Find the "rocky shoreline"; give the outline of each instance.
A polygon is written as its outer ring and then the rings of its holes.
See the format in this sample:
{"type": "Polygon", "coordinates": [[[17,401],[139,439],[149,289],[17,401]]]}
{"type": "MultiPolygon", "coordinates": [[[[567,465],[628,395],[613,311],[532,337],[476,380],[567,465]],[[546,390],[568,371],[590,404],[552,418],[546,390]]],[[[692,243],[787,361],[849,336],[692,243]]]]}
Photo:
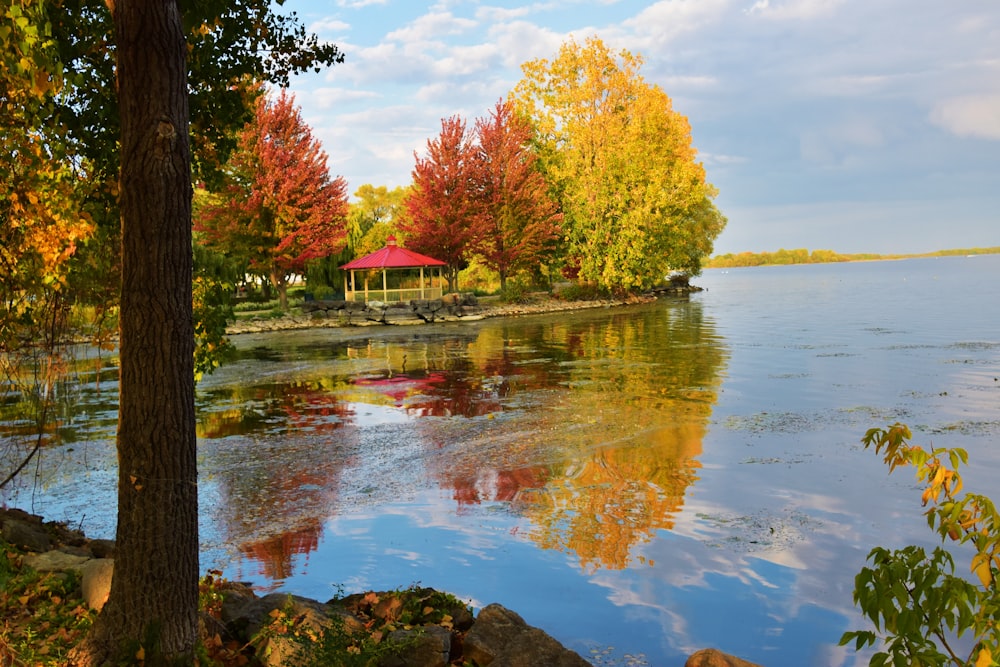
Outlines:
{"type": "MultiPolygon", "coordinates": [[[[426,588],[412,588],[400,591],[367,591],[323,602],[280,592],[259,596],[246,584],[222,580],[219,573],[210,573],[202,581],[201,597],[210,601],[200,615],[202,643],[221,656],[237,652],[248,660],[240,663],[271,667],[305,665],[303,649],[350,652],[376,649],[378,667],[446,667],[453,665],[504,667],[588,667],[590,663],[542,630],[527,624],[519,614],[496,603],[486,605],[474,616],[473,610],[453,596],[426,588]],[[331,647],[329,637],[341,640],[331,647]]],[[[13,558],[19,567],[28,567],[44,576],[65,577],[72,572],[79,584],[65,604],[99,612],[108,598],[114,566],[115,544],[108,540],[89,540],[80,532],[17,509],[0,509],[0,534],[4,543],[20,552],[13,558]]],[[[694,652],[685,662],[685,667],[760,667],[712,648],[694,652]]]]}

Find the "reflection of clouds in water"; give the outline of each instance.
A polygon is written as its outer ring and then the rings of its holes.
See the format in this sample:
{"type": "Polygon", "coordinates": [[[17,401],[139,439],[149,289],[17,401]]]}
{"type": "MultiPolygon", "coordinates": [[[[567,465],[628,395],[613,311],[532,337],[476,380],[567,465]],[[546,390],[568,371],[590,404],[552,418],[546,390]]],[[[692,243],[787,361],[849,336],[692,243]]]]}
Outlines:
{"type": "Polygon", "coordinates": [[[781,561],[808,561],[818,554],[804,541],[783,550],[798,553],[776,557],[711,547],[696,539],[664,534],[660,539],[637,548],[645,559],[655,563],[653,567],[614,571],[602,571],[591,576],[589,582],[608,589],[608,599],[634,617],[654,619],[661,625],[663,641],[670,651],[686,654],[708,646],[718,647],[738,655],[747,647],[780,643],[784,645],[783,658],[805,651],[800,662],[787,661],[782,664],[844,665],[847,654],[836,646],[841,632],[862,622],[850,604],[850,591],[831,591],[827,582],[818,590],[808,570],[786,566],[781,561]]]}

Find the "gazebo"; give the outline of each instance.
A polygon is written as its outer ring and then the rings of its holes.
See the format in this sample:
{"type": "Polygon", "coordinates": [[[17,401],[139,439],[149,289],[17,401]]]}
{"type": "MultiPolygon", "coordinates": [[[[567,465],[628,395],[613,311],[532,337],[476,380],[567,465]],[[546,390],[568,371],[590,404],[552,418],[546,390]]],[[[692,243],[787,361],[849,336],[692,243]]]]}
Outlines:
{"type": "Polygon", "coordinates": [[[375,252],[352,261],[340,267],[345,273],[345,300],[367,302],[375,300],[386,302],[407,301],[413,299],[429,299],[440,298],[443,293],[443,269],[445,262],[399,247],[394,236],[389,236],[385,247],[375,252]]]}

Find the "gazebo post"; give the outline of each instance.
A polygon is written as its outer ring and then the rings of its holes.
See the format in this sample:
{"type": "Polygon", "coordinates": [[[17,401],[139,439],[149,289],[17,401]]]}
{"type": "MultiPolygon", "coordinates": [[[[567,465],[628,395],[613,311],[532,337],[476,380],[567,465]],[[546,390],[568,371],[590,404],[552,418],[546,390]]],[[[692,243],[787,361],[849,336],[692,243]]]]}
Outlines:
{"type": "Polygon", "coordinates": [[[384,267],[382,270],[382,302],[388,302],[387,291],[387,283],[386,270],[384,267]]]}
{"type": "Polygon", "coordinates": [[[422,265],[420,268],[420,297],[422,300],[425,299],[424,284],[425,283],[424,268],[422,265]]]}

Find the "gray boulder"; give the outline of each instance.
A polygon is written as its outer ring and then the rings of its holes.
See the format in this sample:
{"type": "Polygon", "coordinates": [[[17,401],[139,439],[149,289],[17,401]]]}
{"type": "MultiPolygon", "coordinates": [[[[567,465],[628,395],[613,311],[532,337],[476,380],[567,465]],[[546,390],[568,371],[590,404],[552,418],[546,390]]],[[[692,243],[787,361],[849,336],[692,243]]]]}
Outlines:
{"type": "Polygon", "coordinates": [[[473,661],[481,667],[536,667],[541,664],[550,667],[590,667],[589,663],[578,654],[566,648],[542,630],[528,625],[520,615],[498,604],[490,604],[480,611],[473,626],[465,638],[464,647],[464,658],[473,661]]]}
{"type": "Polygon", "coordinates": [[[35,552],[45,552],[51,548],[51,540],[48,533],[42,525],[31,521],[7,517],[2,523],[2,536],[5,541],[24,550],[35,552]]]}

